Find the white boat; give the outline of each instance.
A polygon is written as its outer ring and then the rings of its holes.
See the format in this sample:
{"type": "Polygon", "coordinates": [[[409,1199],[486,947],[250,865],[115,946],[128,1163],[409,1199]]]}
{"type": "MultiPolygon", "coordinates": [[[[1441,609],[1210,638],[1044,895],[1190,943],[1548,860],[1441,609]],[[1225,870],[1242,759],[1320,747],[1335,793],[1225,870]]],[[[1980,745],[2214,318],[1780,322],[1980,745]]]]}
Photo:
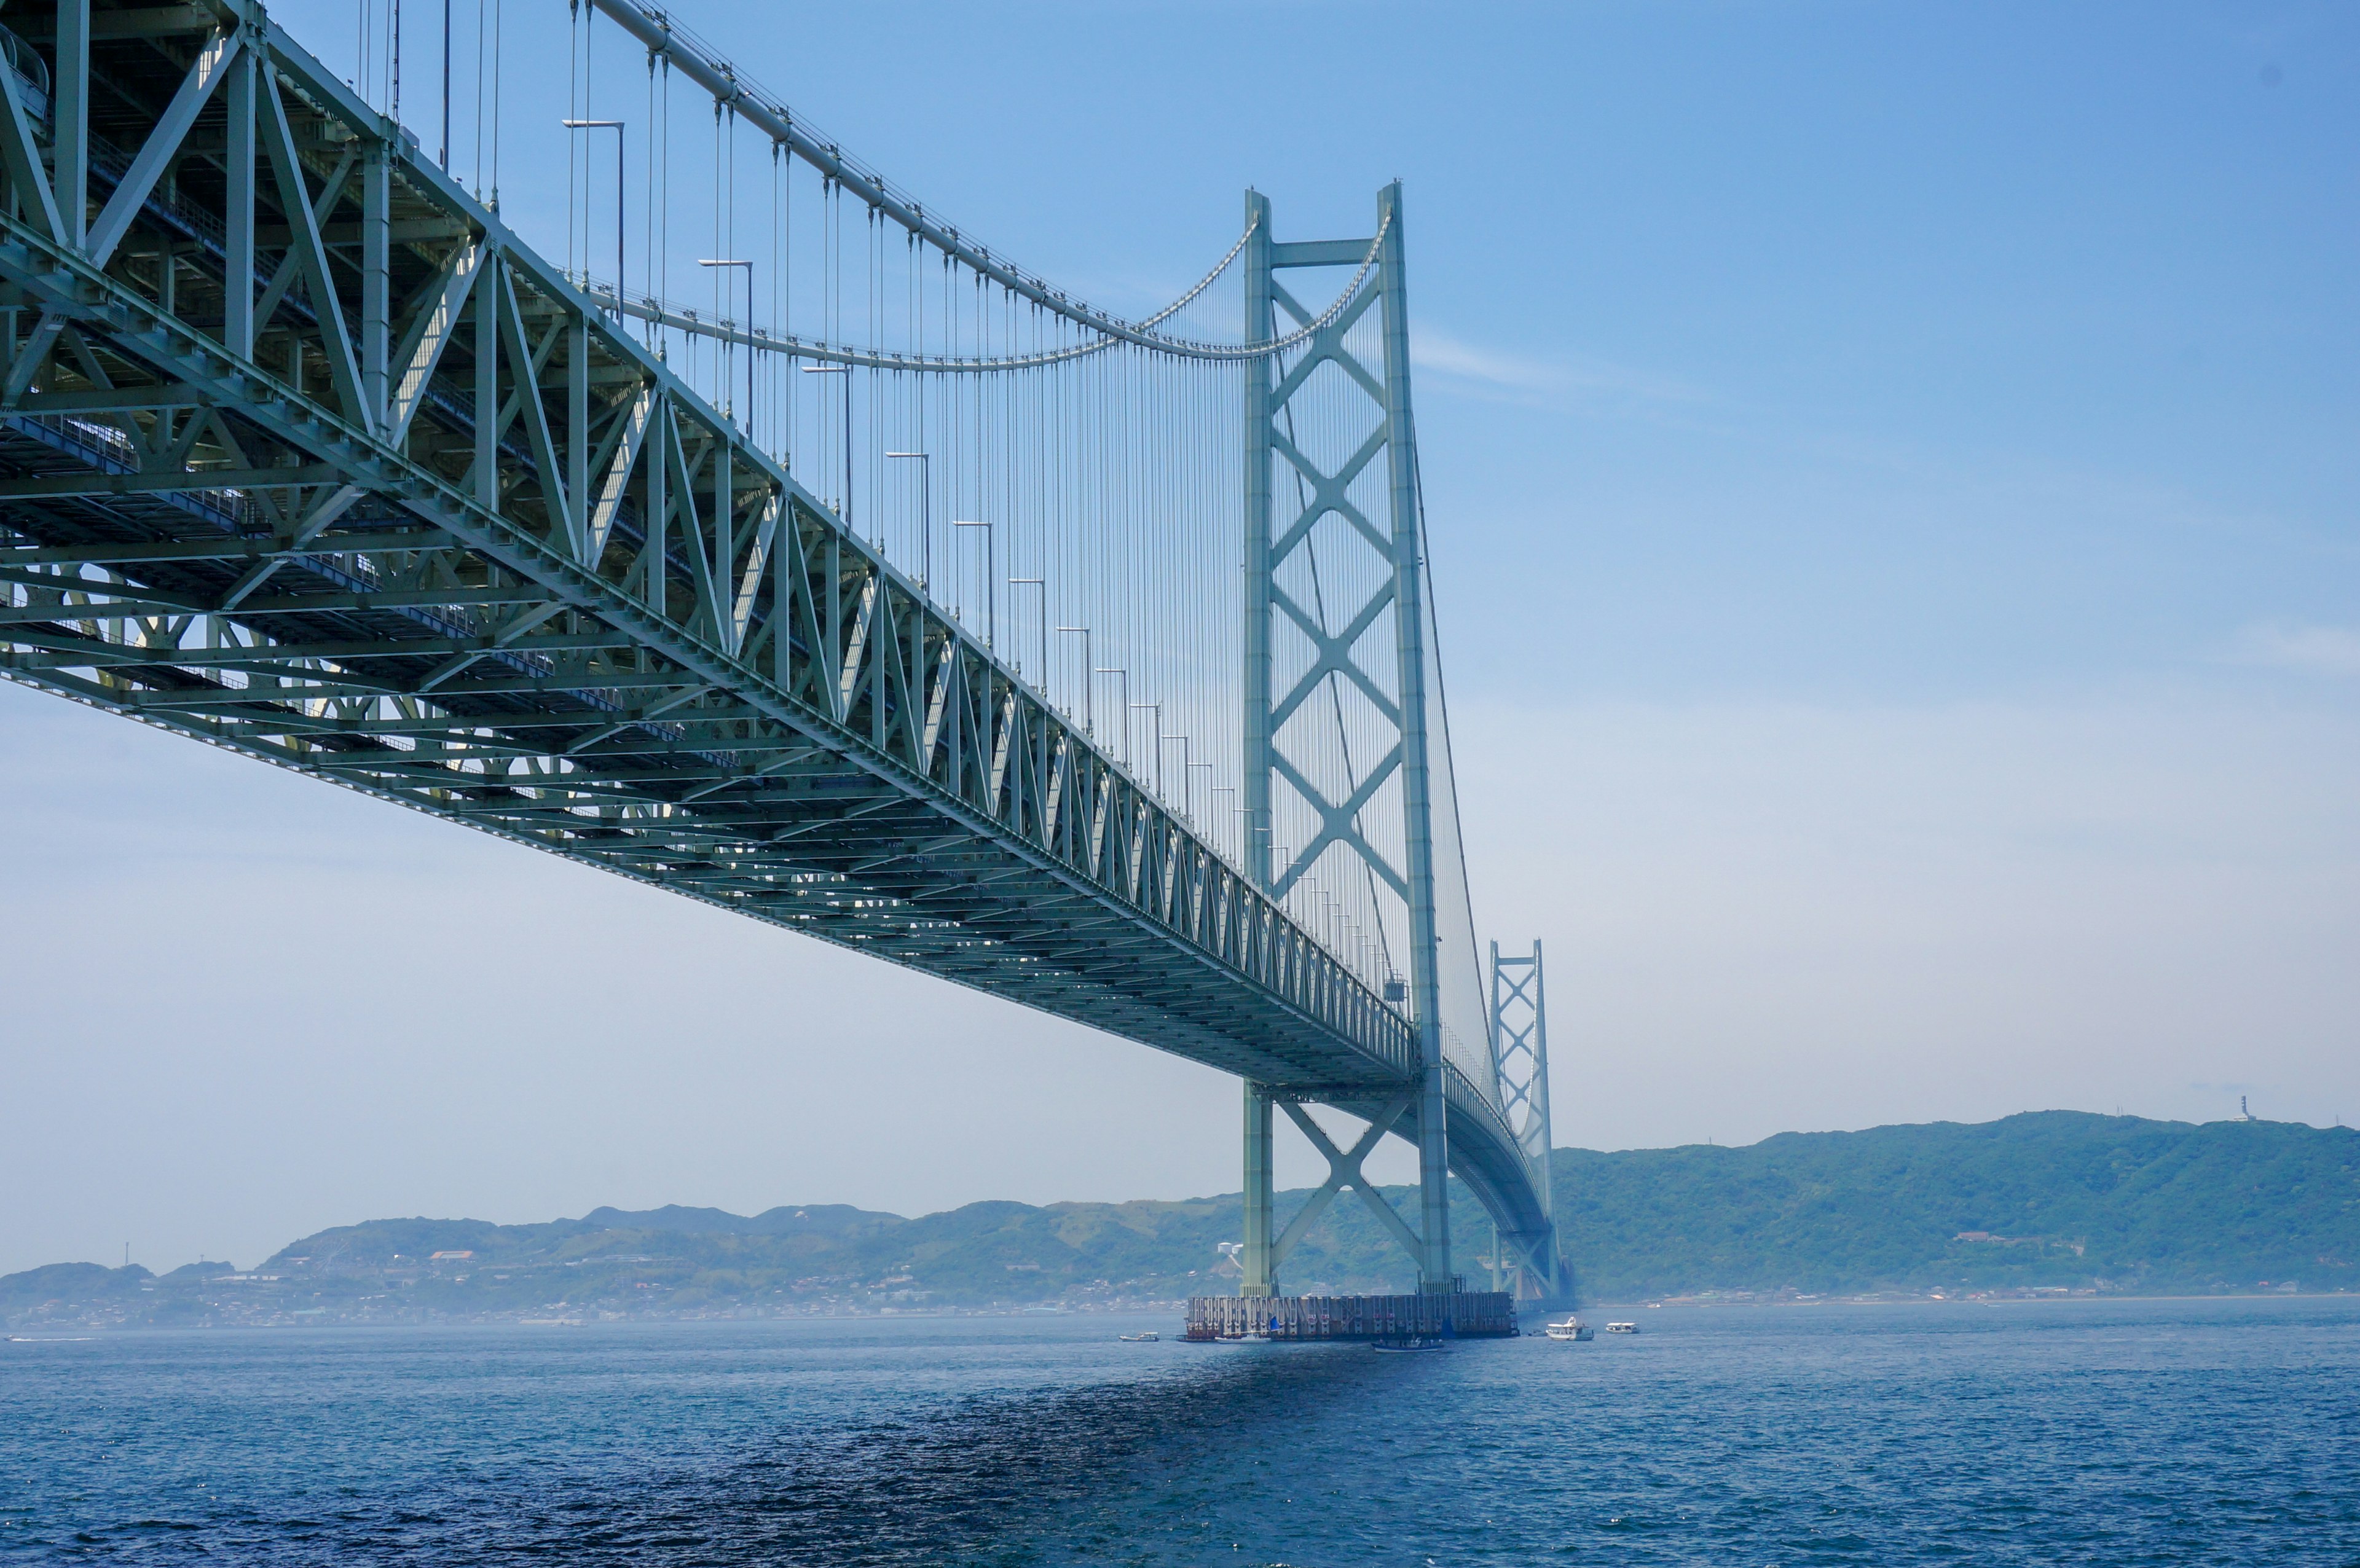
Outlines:
{"type": "Polygon", "coordinates": [[[1373,1342],[1369,1348],[1383,1353],[1405,1353],[1439,1350],[1445,1347],[1445,1342],[1438,1338],[1415,1337],[1401,1340],[1373,1342]]]}
{"type": "Polygon", "coordinates": [[[1577,1315],[1570,1315],[1561,1323],[1546,1323],[1543,1331],[1549,1339],[1567,1342],[1586,1342],[1593,1339],[1595,1331],[1591,1327],[1581,1323],[1577,1315]]]}
{"type": "Polygon", "coordinates": [[[1640,1332],[1639,1326],[1633,1322],[1610,1322],[1606,1325],[1606,1332],[1612,1334],[1636,1334],[1640,1332]]]}
{"type": "Polygon", "coordinates": [[[1160,1343],[1160,1334],[1155,1331],[1146,1331],[1139,1334],[1118,1335],[1119,1341],[1124,1343],[1160,1343]]]}

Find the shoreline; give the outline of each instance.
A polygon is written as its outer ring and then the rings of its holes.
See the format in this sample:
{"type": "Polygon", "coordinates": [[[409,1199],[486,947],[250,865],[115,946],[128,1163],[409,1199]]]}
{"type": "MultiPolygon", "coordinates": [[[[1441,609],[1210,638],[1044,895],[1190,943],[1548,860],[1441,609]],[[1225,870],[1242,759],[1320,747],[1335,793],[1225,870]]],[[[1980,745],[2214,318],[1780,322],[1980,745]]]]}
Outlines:
{"type": "Polygon", "coordinates": [[[2071,1294],[2022,1295],[1981,1294],[1937,1297],[1923,1295],[1862,1296],[1831,1296],[1821,1299],[1704,1300],[1668,1297],[1651,1301],[1600,1301],[1584,1303],[1589,1310],[1688,1310],[1720,1308],[1769,1308],[1774,1307],[2014,1305],[2091,1304],[2134,1301],[2300,1301],[2360,1300],[2360,1290],[2323,1291],[2249,1290],[2208,1292],[2077,1291],[2071,1294]]]}
{"type": "MultiPolygon", "coordinates": [[[[1003,1308],[930,1312],[679,1315],[658,1314],[563,1318],[449,1318],[399,1321],[381,1319],[333,1322],[235,1322],[158,1323],[53,1322],[11,1325],[0,1330],[0,1343],[59,1343],[119,1334],[448,1329],[567,1329],[730,1324],[941,1323],[993,1321],[1158,1318],[1185,1312],[1185,1302],[1070,1309],[1003,1308]]],[[[2127,1293],[2063,1297],[1989,1297],[1743,1301],[1593,1301],[1575,1310],[1592,1312],[1786,1308],[2078,1306],[2134,1303],[2182,1304],[2235,1301],[2360,1301],[2360,1290],[2294,1292],[2127,1293]]],[[[1541,1318],[1568,1309],[1525,1302],[1517,1309],[1519,1318],[1541,1318]]]]}

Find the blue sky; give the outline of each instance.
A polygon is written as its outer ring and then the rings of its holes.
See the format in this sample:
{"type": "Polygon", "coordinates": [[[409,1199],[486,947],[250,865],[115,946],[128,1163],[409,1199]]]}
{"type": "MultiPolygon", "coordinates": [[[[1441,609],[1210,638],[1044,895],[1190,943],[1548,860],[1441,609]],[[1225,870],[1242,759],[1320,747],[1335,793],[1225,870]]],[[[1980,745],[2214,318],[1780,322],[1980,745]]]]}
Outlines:
{"type": "MultiPolygon", "coordinates": [[[[1612,1148],[2067,1105],[2166,1116],[2360,1116],[2360,10],[2343,5],[1765,4],[1635,5],[681,5],[682,15],[822,126],[1000,251],[1116,309],[1159,304],[1227,248],[1249,182],[1273,194],[1281,237],[1365,234],[1378,185],[1406,180],[1421,439],[1480,921],[1502,941],[1548,940],[1561,1140],[1612,1148]]],[[[534,1219],[612,1203],[843,1201],[909,1210],[985,1197],[1170,1196],[1236,1186],[1234,1086],[1208,1073],[16,690],[0,691],[0,781],[41,833],[0,867],[11,991],[27,995],[2,1176],[37,1215],[0,1235],[0,1269],[61,1256],[254,1254],[305,1228],[395,1211],[534,1219]],[[340,962],[284,995],[248,960],[333,907],[340,962]],[[125,934],[127,888],[176,916],[184,946],[160,956],[125,934]],[[418,1019],[339,1000],[383,985],[417,1003],[418,1019]],[[662,996],[612,980],[620,956],[669,980],[662,996]]],[[[503,183],[515,222],[555,237],[561,190],[521,128],[503,183]]],[[[332,60],[347,60],[353,6],[286,4],[273,16],[332,60]]],[[[513,86],[513,125],[552,124],[564,106],[556,71],[513,86]]],[[[562,9],[508,0],[520,40],[562,9]]]]}
{"type": "Polygon", "coordinates": [[[1508,593],[1513,617],[1459,616],[1448,631],[1469,676],[1556,699],[1569,682],[1505,629],[1574,604],[1567,646],[1586,692],[1672,700],[1732,692],[1914,701],[2210,670],[2274,646],[2265,637],[2353,618],[2356,180],[2348,153],[2360,92],[2360,16],[2342,6],[1748,5],[1317,6],[706,8],[691,14],[807,114],[1016,256],[1123,306],[1165,298],[1234,225],[1240,187],[1271,191],[1282,234],[1361,234],[1382,180],[1408,182],[1427,479],[1446,521],[1445,593],[1508,593]]]}

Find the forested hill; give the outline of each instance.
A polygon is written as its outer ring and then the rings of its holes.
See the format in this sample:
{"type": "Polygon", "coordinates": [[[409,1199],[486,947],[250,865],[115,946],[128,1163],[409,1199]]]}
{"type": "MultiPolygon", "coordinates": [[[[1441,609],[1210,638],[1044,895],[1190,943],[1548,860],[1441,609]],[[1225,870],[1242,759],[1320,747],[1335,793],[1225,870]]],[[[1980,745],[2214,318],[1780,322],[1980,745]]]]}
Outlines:
{"type": "Polygon", "coordinates": [[[1743,1148],[1704,1146],[1613,1152],[1558,1149],[1553,1170],[1560,1225],[1587,1293],[1612,1300],[1727,1289],[1837,1293],[1885,1289],[2070,1286],[2155,1292],[2271,1289],[2360,1289],[2360,1131],[2269,1122],[2179,1123],[2047,1111],[1982,1124],[1909,1124],[1847,1133],[1783,1134],[1743,1148]]]}
{"type": "MultiPolygon", "coordinates": [[[[2280,1123],[2183,1124],[2050,1111],[1978,1125],[1934,1124],[1775,1137],[1752,1146],[1555,1154],[1557,1214],[1583,1300],[1625,1301],[1720,1291],[1775,1295],[2079,1289],[2147,1292],[2360,1288],[2360,1133],[2280,1123]]],[[[143,1269],[62,1263],[0,1279],[0,1317],[13,1326],[41,1323],[257,1323],[865,1311],[1134,1303],[1234,1290],[1237,1276],[1218,1247],[1240,1234],[1240,1200],[1233,1194],[1178,1202],[974,1204],[914,1219],[838,1205],[781,1206],[749,1218],[710,1209],[595,1210],[579,1219],[508,1225],[475,1220],[382,1219],[309,1236],[250,1271],[198,1264],[158,1278],[143,1269]]],[[[1309,1292],[1404,1289],[1405,1262],[1360,1203],[1336,1203],[1283,1269],[1283,1288],[1309,1292]]],[[[1453,1214],[1460,1267],[1480,1279],[1489,1225],[1462,1192],[1453,1214]]],[[[1307,1193],[1282,1194],[1281,1223],[1307,1193]]]]}

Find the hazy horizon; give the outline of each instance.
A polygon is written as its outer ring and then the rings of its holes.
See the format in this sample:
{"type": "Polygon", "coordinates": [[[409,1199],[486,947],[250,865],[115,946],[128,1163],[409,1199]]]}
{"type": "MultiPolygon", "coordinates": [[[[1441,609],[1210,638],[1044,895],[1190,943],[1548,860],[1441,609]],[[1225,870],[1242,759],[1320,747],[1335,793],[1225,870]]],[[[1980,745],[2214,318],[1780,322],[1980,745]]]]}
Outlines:
{"type": "MultiPolygon", "coordinates": [[[[784,1199],[738,1210],[713,1204],[665,1202],[635,1206],[600,1203],[552,1214],[492,1215],[485,1213],[384,1214],[345,1217],[284,1238],[256,1256],[252,1264],[237,1265],[230,1256],[202,1250],[193,1257],[157,1263],[137,1257],[53,1258],[25,1266],[0,1264],[0,1275],[55,1263],[96,1263],[112,1269],[133,1263],[160,1275],[194,1262],[217,1262],[233,1269],[254,1268],[297,1242],[329,1230],[388,1220],[484,1223],[506,1227],[581,1221],[605,1211],[637,1216],[675,1210],[751,1220],[775,1211],[828,1206],[846,1207],[912,1220],[955,1211],[976,1203],[1015,1201],[983,1194],[935,1209],[903,1211],[841,1200],[784,1199]]],[[[1027,1206],[1047,1207],[1061,1203],[1109,1203],[1215,1201],[1239,1196],[1240,1188],[1230,1188],[1196,1192],[1102,1197],[1069,1197],[1039,1201],[1027,1206]]],[[[1786,1129],[1746,1143],[1693,1144],[1652,1147],[1662,1149],[1698,1147],[1746,1149],[1782,1136],[1879,1131],[1893,1127],[1969,1124],[1888,1123],[1871,1127],[1786,1129]]],[[[1619,1149],[1590,1149],[1560,1142],[1553,1147],[1563,1151],[1599,1153],[1640,1152],[1645,1146],[1619,1149]]],[[[1315,1178],[1296,1184],[1280,1183],[1278,1195],[1308,1191],[1317,1184],[1315,1178]]],[[[2129,1117],[2170,1126],[2210,1125],[2164,1118],[2129,1117]]],[[[1389,1186],[1415,1188],[1415,1170],[1389,1186]]],[[[2347,1130],[2340,1121],[2320,1130],[2347,1130]]],[[[2236,1122],[2246,1118],[2231,1116],[2213,1122],[2236,1122]]],[[[2264,1122],[2282,1119],[2256,1116],[2250,1119],[2264,1122]]],[[[2010,1114],[2018,1116],[2044,1114],[2037,1110],[2010,1114]]]]}

